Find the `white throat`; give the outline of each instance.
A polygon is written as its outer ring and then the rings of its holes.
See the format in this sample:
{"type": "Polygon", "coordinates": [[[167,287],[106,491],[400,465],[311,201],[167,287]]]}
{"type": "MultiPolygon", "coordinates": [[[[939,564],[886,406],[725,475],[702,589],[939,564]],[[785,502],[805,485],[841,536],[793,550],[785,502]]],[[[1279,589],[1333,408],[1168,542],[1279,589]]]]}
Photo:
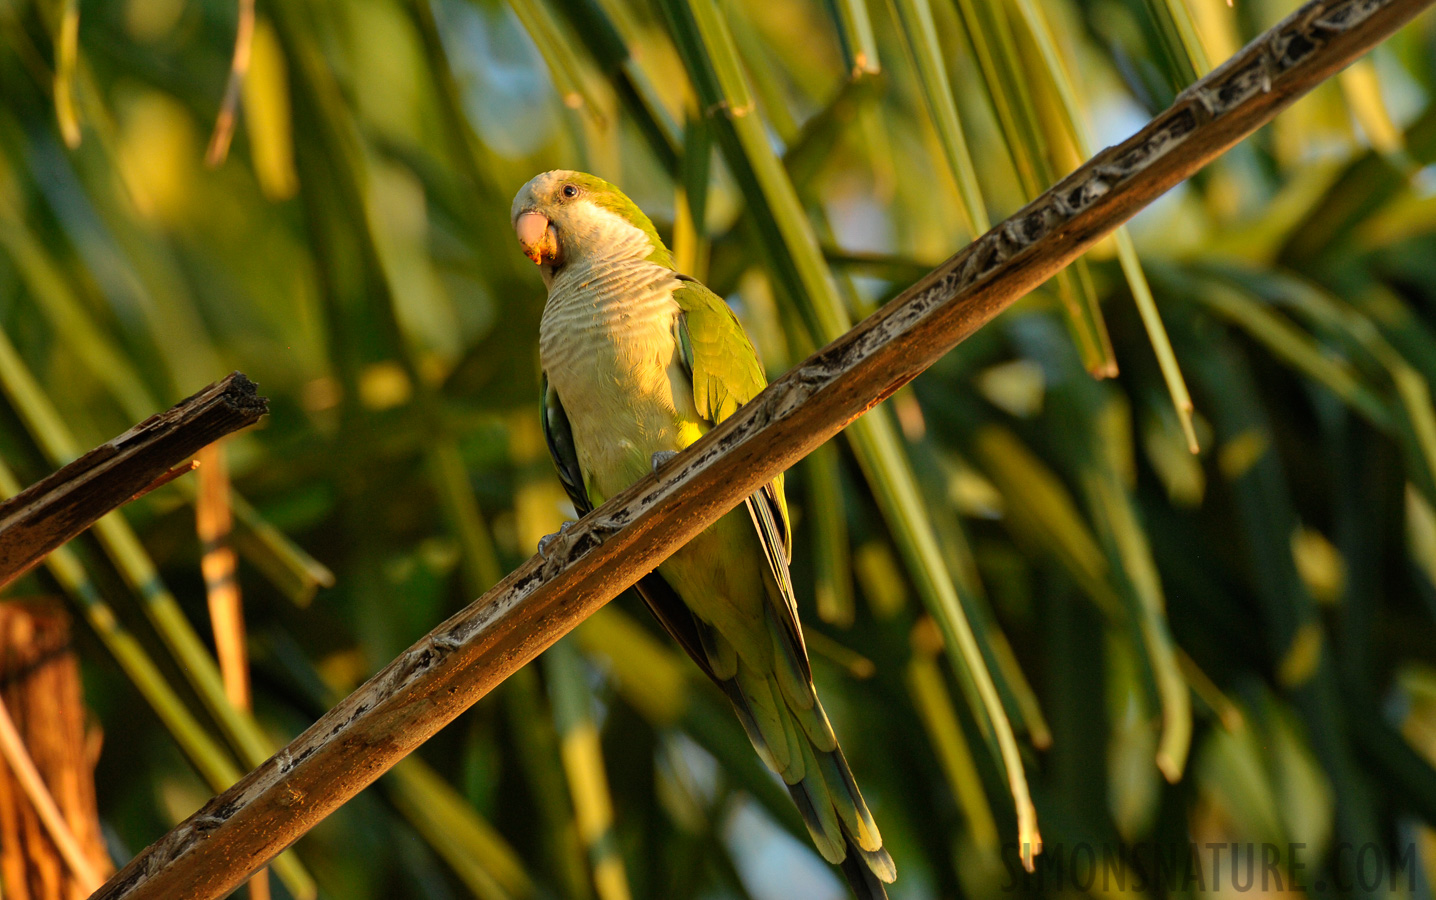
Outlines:
{"type": "Polygon", "coordinates": [[[600,258],[612,260],[644,259],[654,251],[655,247],[646,233],[618,214],[586,201],[581,215],[573,216],[580,240],[586,247],[603,249],[591,254],[596,260],[600,258]]]}

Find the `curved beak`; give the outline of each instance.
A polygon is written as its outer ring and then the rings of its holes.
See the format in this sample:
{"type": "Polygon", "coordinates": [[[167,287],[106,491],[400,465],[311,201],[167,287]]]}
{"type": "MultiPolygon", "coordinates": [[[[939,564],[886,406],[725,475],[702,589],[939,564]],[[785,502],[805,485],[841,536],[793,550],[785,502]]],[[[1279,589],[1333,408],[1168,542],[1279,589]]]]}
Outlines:
{"type": "Polygon", "coordinates": [[[557,261],[558,251],[557,234],[547,218],[538,212],[530,210],[520,214],[515,223],[515,228],[519,242],[526,256],[538,265],[557,261]]]}

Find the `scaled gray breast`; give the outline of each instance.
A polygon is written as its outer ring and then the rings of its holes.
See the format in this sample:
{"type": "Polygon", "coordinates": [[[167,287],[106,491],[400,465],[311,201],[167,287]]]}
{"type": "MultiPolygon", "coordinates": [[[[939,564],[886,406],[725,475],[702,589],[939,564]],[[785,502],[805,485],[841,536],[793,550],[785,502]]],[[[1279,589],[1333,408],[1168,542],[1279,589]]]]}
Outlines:
{"type": "Polygon", "coordinates": [[[594,375],[610,365],[644,365],[654,354],[672,346],[671,327],[677,308],[671,293],[680,284],[671,269],[641,260],[625,260],[617,263],[601,261],[557,273],[540,324],[540,350],[542,366],[553,380],[587,371],[594,375]]]}

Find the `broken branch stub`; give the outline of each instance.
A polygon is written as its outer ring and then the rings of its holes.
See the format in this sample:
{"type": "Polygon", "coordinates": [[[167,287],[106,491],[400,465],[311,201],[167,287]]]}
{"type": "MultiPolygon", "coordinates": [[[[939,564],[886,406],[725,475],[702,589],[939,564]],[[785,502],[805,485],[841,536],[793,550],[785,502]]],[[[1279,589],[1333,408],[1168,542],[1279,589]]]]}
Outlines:
{"type": "Polygon", "coordinates": [[[146,490],[203,447],[228,434],[251,425],[268,411],[267,400],[258,395],[255,383],[237,371],[82,456],[0,504],[0,588],[19,577],[52,550],[84,531],[96,520],[146,490]]]}

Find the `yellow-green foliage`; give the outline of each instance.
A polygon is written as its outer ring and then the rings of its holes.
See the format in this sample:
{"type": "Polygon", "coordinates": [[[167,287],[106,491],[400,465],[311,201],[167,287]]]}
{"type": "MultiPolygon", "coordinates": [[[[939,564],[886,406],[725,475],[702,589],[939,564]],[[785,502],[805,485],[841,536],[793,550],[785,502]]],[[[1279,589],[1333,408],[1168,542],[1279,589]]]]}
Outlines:
{"type": "MultiPolygon", "coordinates": [[[[1125,136],[1293,4],[1203,0],[302,0],[260,3],[231,152],[217,168],[203,161],[230,68],[237,8],[226,0],[7,0],[0,10],[0,489],[7,493],[235,368],[247,373],[273,401],[267,424],[228,443],[255,697],[253,716],[228,708],[214,661],[187,478],[136,502],[10,590],[71,599],[90,704],[107,736],[97,775],[101,813],[122,850],[136,851],[306,726],[331,703],[520,561],[568,512],[538,429],[537,326],[544,290],[508,225],[509,198],[537,170],[582,168],[620,185],[651,217],[681,264],[733,304],[773,375],[826,342],[1102,146],[1125,136]]],[[[797,589],[820,689],[901,872],[894,898],[993,896],[1012,884],[1029,792],[1051,854],[1088,844],[1110,874],[1143,865],[1108,856],[1103,842],[1300,844],[1309,885],[1367,845],[1436,872],[1428,824],[1436,820],[1436,413],[1436,22],[1429,14],[1149,210],[790,473],[797,589]]],[[[785,793],[764,771],[724,702],[627,596],[496,692],[304,840],[276,868],[276,891],[341,898],[838,898],[785,793]]]]}

